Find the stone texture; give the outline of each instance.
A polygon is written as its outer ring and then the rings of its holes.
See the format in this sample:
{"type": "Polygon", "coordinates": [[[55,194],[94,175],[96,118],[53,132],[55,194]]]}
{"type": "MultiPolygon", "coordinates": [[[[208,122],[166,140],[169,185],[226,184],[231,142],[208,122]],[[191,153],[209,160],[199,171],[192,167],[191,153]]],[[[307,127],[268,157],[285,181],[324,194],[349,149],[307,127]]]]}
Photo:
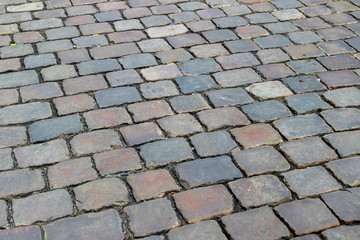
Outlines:
{"type": "Polygon", "coordinates": [[[289,224],[290,228],[294,230],[295,233],[299,235],[306,234],[323,230],[331,227],[338,226],[339,222],[323,202],[318,199],[306,199],[302,200],[299,200],[288,203],[283,204],[275,208],[279,215],[289,224]]]}
{"type": "Polygon", "coordinates": [[[26,227],[19,227],[11,229],[1,230],[0,233],[0,237],[4,239],[20,239],[37,240],[41,239],[41,231],[39,227],[37,226],[28,226],[26,227]]]}
{"type": "Polygon", "coordinates": [[[206,93],[206,94],[215,107],[229,106],[236,105],[242,105],[254,102],[252,98],[246,93],[246,91],[241,88],[233,88],[229,89],[225,89],[210,91],[206,93]]]}
{"type": "Polygon", "coordinates": [[[318,115],[314,114],[309,114],[307,115],[302,115],[281,119],[274,122],[275,127],[289,140],[305,137],[328,133],[333,131],[318,115]]]}
{"type": "Polygon", "coordinates": [[[180,187],[176,184],[169,172],[163,169],[157,170],[149,171],[128,176],[127,180],[131,187],[135,198],[138,201],[145,200],[153,198],[163,197],[167,193],[180,191],[180,187]]]}
{"type": "Polygon", "coordinates": [[[10,196],[18,195],[41,190],[45,187],[45,183],[42,174],[41,170],[37,169],[33,170],[27,169],[15,169],[17,170],[6,171],[0,173],[0,182],[4,186],[1,188],[0,195],[2,198],[10,196]]]}
{"type": "Polygon", "coordinates": [[[96,179],[97,177],[96,171],[92,167],[91,159],[86,157],[86,158],[71,159],[71,160],[61,162],[48,168],[48,175],[50,186],[53,188],[60,188],[65,187],[70,185],[74,185],[90,180],[96,179]]]}
{"type": "Polygon", "coordinates": [[[68,114],[77,112],[81,112],[89,110],[94,109],[96,105],[94,99],[90,96],[86,94],[81,94],[77,95],[63,97],[60,97],[53,100],[54,103],[57,110],[57,112],[60,116],[68,114]]]}
{"type": "Polygon", "coordinates": [[[27,128],[23,127],[19,126],[21,127],[0,127],[0,148],[9,147],[25,144],[27,140],[26,129],[27,128]]]}
{"type": "Polygon", "coordinates": [[[140,122],[157,118],[159,118],[173,114],[169,105],[166,101],[162,100],[155,100],[151,101],[132,104],[128,106],[128,109],[132,114],[135,122],[140,122]]]}
{"type": "Polygon", "coordinates": [[[5,108],[0,109],[0,125],[12,124],[23,123],[41,119],[47,118],[52,116],[52,111],[50,107],[50,104],[46,102],[31,102],[33,103],[22,104],[4,107],[5,108]]]}
{"type": "Polygon", "coordinates": [[[28,225],[33,223],[37,221],[46,221],[57,218],[72,214],[73,210],[72,201],[68,192],[62,189],[52,191],[43,193],[35,194],[25,198],[13,200],[14,220],[16,225],[28,225]]]}
{"type": "Polygon", "coordinates": [[[39,142],[50,139],[55,138],[62,135],[76,133],[81,131],[84,127],[80,120],[80,116],[77,114],[73,114],[73,115],[43,120],[38,121],[29,125],[29,129],[30,141],[34,143],[35,142],[39,142]]]}
{"type": "Polygon", "coordinates": [[[190,139],[196,150],[198,154],[202,157],[206,157],[219,155],[228,153],[237,146],[236,144],[231,138],[230,134],[224,130],[219,131],[202,133],[192,136],[190,139]]]}
{"type": "Polygon", "coordinates": [[[176,174],[181,184],[187,189],[200,186],[234,179],[239,178],[243,176],[241,172],[236,167],[228,156],[221,156],[219,157],[209,158],[196,160],[179,164],[175,167],[176,174]]]}
{"type": "Polygon", "coordinates": [[[236,108],[234,107],[225,107],[225,108],[206,110],[202,111],[197,114],[201,122],[206,126],[208,130],[213,130],[224,127],[229,126],[247,125],[250,124],[249,120],[247,120],[247,119],[243,113],[236,108]]]}
{"type": "Polygon", "coordinates": [[[292,116],[291,112],[288,108],[278,101],[274,100],[268,100],[270,101],[259,102],[243,106],[242,109],[253,121],[258,122],[264,122],[274,120],[285,117],[292,116]]]}
{"type": "Polygon", "coordinates": [[[359,220],[360,218],[360,197],[350,192],[344,191],[336,191],[338,192],[327,193],[322,195],[321,197],[329,207],[331,209],[332,209],[337,216],[346,223],[351,223],[359,220]]]}
{"type": "Polygon", "coordinates": [[[231,134],[235,137],[236,141],[240,143],[245,149],[260,146],[266,144],[277,144],[282,142],[282,139],[278,132],[271,127],[271,125],[265,124],[254,124],[240,128],[236,128],[231,130],[231,134]]]}
{"type": "Polygon", "coordinates": [[[291,95],[292,95],[292,92],[284,85],[279,81],[268,81],[270,82],[256,83],[255,83],[246,88],[247,92],[248,91],[257,97],[262,100],[274,99],[284,97],[291,95]]]}
{"type": "Polygon", "coordinates": [[[61,139],[57,139],[49,142],[45,142],[40,144],[35,144],[17,148],[13,151],[17,160],[19,167],[40,166],[39,165],[49,164],[58,162],[69,159],[69,151],[67,146],[65,140],[61,139]]]}
{"type": "Polygon", "coordinates": [[[140,169],[141,167],[140,159],[135,149],[131,148],[125,148],[121,149],[117,149],[95,154],[93,156],[96,167],[101,175],[114,174],[114,173],[130,171],[140,169]]]}
{"type": "Polygon", "coordinates": [[[84,210],[98,209],[104,207],[121,204],[124,204],[130,201],[130,198],[126,186],[120,179],[112,178],[106,178],[89,182],[74,188],[75,197],[77,201],[77,205],[79,209],[84,210]]]}
{"type": "Polygon", "coordinates": [[[111,89],[96,91],[95,96],[97,102],[101,108],[112,106],[119,105],[126,103],[131,103],[136,102],[141,100],[141,98],[136,88],[134,87],[120,87],[116,88],[111,88],[111,89]]]}
{"type": "Polygon", "coordinates": [[[193,159],[193,155],[191,149],[185,139],[181,138],[171,138],[173,139],[168,139],[142,145],[140,148],[140,154],[144,159],[148,167],[167,165],[167,164],[175,162],[180,162],[186,160],[193,159]]]}
{"type": "Polygon", "coordinates": [[[144,202],[136,205],[132,205],[125,208],[125,213],[129,216],[130,220],[130,228],[135,236],[145,236],[154,233],[173,228],[179,226],[180,224],[172,207],[170,201],[163,198],[160,199],[144,202]]]}
{"type": "Polygon", "coordinates": [[[211,77],[207,75],[202,75],[198,76],[186,77],[176,78],[176,81],[179,86],[181,91],[186,94],[194,92],[198,92],[217,87],[217,85],[211,77]]]}
{"type": "Polygon", "coordinates": [[[355,108],[347,108],[345,109],[335,109],[324,111],[321,114],[324,119],[337,131],[356,129],[360,127],[360,121],[359,123],[360,115],[360,110],[355,108]]]}
{"type": "Polygon", "coordinates": [[[116,210],[107,210],[97,213],[89,213],[81,215],[71,218],[67,218],[59,220],[49,224],[45,225],[44,230],[47,237],[56,240],[65,239],[69,239],[74,238],[79,240],[83,240],[91,238],[95,238],[101,240],[124,240],[124,234],[121,227],[122,221],[119,216],[116,210]]]}
{"type": "Polygon", "coordinates": [[[280,150],[285,153],[289,160],[298,167],[307,167],[307,166],[320,164],[328,161],[337,159],[337,154],[318,137],[310,137],[308,138],[304,138],[284,143],[280,145],[280,150]]]}
{"type": "Polygon", "coordinates": [[[70,143],[75,154],[76,155],[82,155],[99,151],[108,150],[114,147],[120,148],[123,146],[119,138],[118,134],[114,131],[109,129],[99,130],[80,134],[73,137],[70,143]]]}
{"type": "Polygon", "coordinates": [[[359,230],[360,230],[359,226],[341,226],[331,229],[329,229],[323,232],[322,235],[326,237],[327,239],[332,240],[336,240],[341,239],[348,240],[355,239],[360,237],[359,230]]]}
{"type": "Polygon", "coordinates": [[[130,116],[124,108],[118,107],[112,107],[114,108],[110,108],[97,110],[87,112],[83,115],[87,124],[90,129],[97,129],[101,128],[114,126],[124,124],[131,124],[132,122],[130,116]]]}
{"type": "Polygon", "coordinates": [[[12,156],[11,157],[12,151],[10,148],[2,148],[4,149],[0,149],[0,170],[7,170],[13,168],[13,164],[14,160],[12,156]]]}
{"type": "Polygon", "coordinates": [[[283,156],[272,147],[268,146],[265,146],[256,148],[239,151],[233,151],[232,155],[239,166],[247,175],[247,176],[251,176],[264,173],[268,173],[285,171],[290,169],[290,165],[283,156]]]}
{"type": "Polygon", "coordinates": [[[226,229],[229,233],[235,240],[246,239],[266,240],[267,239],[278,239],[289,236],[290,234],[288,230],[282,222],[280,221],[269,207],[263,207],[261,208],[255,209],[243,212],[233,214],[229,216],[222,217],[221,219],[224,224],[226,229]]]}
{"type": "Polygon", "coordinates": [[[207,221],[185,226],[170,230],[168,234],[169,240],[180,240],[186,238],[184,239],[193,240],[225,240],[227,239],[223,233],[222,233],[221,229],[215,221],[211,220],[207,221]]]}
{"type": "Polygon", "coordinates": [[[160,129],[156,124],[151,122],[146,122],[148,123],[142,123],[134,125],[127,126],[120,128],[120,132],[126,142],[129,146],[137,145],[156,140],[164,139],[163,133],[160,129]]]}
{"type": "Polygon", "coordinates": [[[319,111],[322,110],[330,109],[333,107],[332,106],[322,100],[319,95],[318,95],[314,93],[302,93],[304,94],[299,94],[286,97],[285,99],[290,108],[292,108],[296,113],[301,114],[319,111]]]}
{"type": "Polygon", "coordinates": [[[358,157],[352,157],[354,158],[350,158],[342,159],[325,164],[342,183],[350,186],[353,187],[360,185],[359,170],[358,166],[360,163],[360,158],[358,157]]]}
{"type": "Polygon", "coordinates": [[[174,199],[177,206],[187,222],[192,223],[211,218],[220,215],[225,215],[230,214],[233,210],[233,200],[230,194],[226,188],[222,185],[216,185],[212,186],[194,189],[183,192],[177,193],[174,195],[174,199]]]}
{"type": "Polygon", "coordinates": [[[240,202],[242,206],[246,208],[253,207],[258,207],[267,204],[279,204],[291,199],[291,193],[286,187],[276,176],[270,175],[266,175],[262,176],[257,176],[249,178],[241,179],[234,181],[229,183],[229,187],[236,197],[240,202]]]}
{"type": "Polygon", "coordinates": [[[203,130],[203,129],[199,123],[194,117],[189,114],[177,114],[177,115],[166,117],[159,120],[158,121],[158,122],[160,126],[169,137],[173,137],[190,135],[204,131],[203,130]]]}
{"type": "Polygon", "coordinates": [[[325,135],[325,139],[337,150],[341,157],[345,157],[360,153],[360,144],[358,140],[360,136],[360,131],[352,131],[350,132],[346,132],[336,133],[325,135]]]}
{"type": "Polygon", "coordinates": [[[312,167],[304,169],[295,170],[282,174],[289,186],[297,195],[300,199],[332,191],[340,189],[341,185],[337,183],[337,182],[324,168],[320,167],[312,167]]]}

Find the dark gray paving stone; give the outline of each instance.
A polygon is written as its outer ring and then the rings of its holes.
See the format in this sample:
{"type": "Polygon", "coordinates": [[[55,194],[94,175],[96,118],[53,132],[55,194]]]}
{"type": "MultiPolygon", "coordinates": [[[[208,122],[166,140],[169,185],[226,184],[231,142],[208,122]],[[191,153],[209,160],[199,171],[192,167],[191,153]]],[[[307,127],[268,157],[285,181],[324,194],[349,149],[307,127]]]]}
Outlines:
{"type": "Polygon", "coordinates": [[[121,15],[119,11],[105,11],[107,12],[102,12],[94,14],[94,15],[98,22],[110,22],[122,19],[121,15]]]}
{"type": "Polygon", "coordinates": [[[298,140],[294,140],[284,143],[280,145],[280,149],[287,157],[296,167],[305,167],[313,165],[321,164],[321,163],[336,159],[338,157],[336,153],[318,137],[310,137],[308,138],[303,138],[298,140]]]}
{"type": "Polygon", "coordinates": [[[241,151],[234,151],[232,154],[238,166],[245,172],[247,176],[251,176],[266,173],[278,172],[285,171],[290,169],[290,165],[282,155],[271,146],[256,147],[258,148],[249,149],[241,151]]]}
{"type": "Polygon", "coordinates": [[[280,49],[268,49],[264,50],[261,50],[257,52],[257,56],[259,57],[261,62],[264,64],[273,63],[284,62],[290,60],[290,57],[280,49]]]}
{"type": "Polygon", "coordinates": [[[300,2],[296,0],[275,0],[271,2],[273,3],[271,4],[274,4],[277,8],[281,9],[296,8],[303,6],[304,5],[300,2]]]}
{"type": "Polygon", "coordinates": [[[309,113],[332,108],[332,106],[325,102],[320,98],[320,96],[315,93],[305,93],[301,94],[298,94],[286,97],[285,99],[290,108],[294,110],[299,114],[309,113]]]}
{"type": "Polygon", "coordinates": [[[28,56],[24,58],[24,62],[25,68],[29,69],[30,68],[44,67],[47,66],[54,65],[56,64],[56,60],[54,54],[39,54],[41,55],[36,55],[28,56]]]}
{"type": "Polygon", "coordinates": [[[217,27],[222,28],[231,28],[239,26],[247,25],[248,23],[245,19],[239,16],[233,16],[231,17],[225,17],[221,18],[213,19],[213,21],[217,27]]]}
{"type": "Polygon", "coordinates": [[[181,184],[186,188],[191,188],[209,184],[217,183],[223,181],[228,181],[237,178],[243,177],[243,176],[239,169],[232,162],[230,157],[226,156],[221,156],[212,158],[200,159],[184,163],[178,164],[175,169],[177,175],[181,184]]]}
{"type": "MultiPolygon", "coordinates": [[[[353,187],[360,186],[360,157],[354,157],[350,158],[342,159],[339,160],[330,162],[326,164],[326,167],[331,170],[336,177],[344,184],[353,187]]],[[[357,194],[356,191],[352,191],[352,189],[356,189],[354,188],[348,189],[360,197],[360,188],[355,188],[359,191],[358,192],[357,194]]]]}
{"type": "Polygon", "coordinates": [[[222,70],[220,66],[214,59],[210,58],[203,58],[205,59],[200,59],[184,61],[179,63],[180,68],[186,76],[187,75],[194,76],[194,75],[198,75],[206,73],[215,72],[222,70]]]}
{"type": "Polygon", "coordinates": [[[310,60],[303,60],[291,61],[287,63],[293,70],[299,74],[309,74],[326,71],[327,70],[323,67],[316,61],[312,59],[310,60]]]}
{"type": "Polygon", "coordinates": [[[299,169],[284,173],[282,175],[292,191],[294,191],[300,199],[321,194],[324,193],[340,189],[341,185],[322,167],[317,166],[315,167],[311,167],[304,169],[299,169]]]}
{"type": "Polygon", "coordinates": [[[261,63],[255,58],[255,56],[251,53],[239,53],[235,54],[226,56],[220,56],[215,59],[220,63],[223,68],[227,70],[230,69],[238,68],[247,67],[258,65],[261,63]]]}
{"type": "Polygon", "coordinates": [[[360,91],[358,88],[352,87],[348,87],[350,88],[345,88],[333,90],[328,91],[324,93],[324,97],[337,107],[353,107],[360,106],[360,91]]]}
{"type": "Polygon", "coordinates": [[[340,131],[356,129],[360,128],[360,110],[356,108],[340,108],[338,109],[334,109],[321,112],[322,117],[324,118],[326,122],[332,126],[336,131],[340,131]]]}
{"type": "Polygon", "coordinates": [[[62,117],[38,121],[30,125],[29,128],[30,142],[38,142],[55,138],[64,134],[76,133],[83,130],[83,126],[80,120],[80,116],[77,114],[73,114],[75,115],[70,115],[62,117]]]}
{"type": "Polygon", "coordinates": [[[310,114],[308,115],[301,115],[282,119],[274,121],[275,126],[288,140],[305,137],[332,132],[332,130],[318,115],[314,114],[310,114]]]}
{"type": "Polygon", "coordinates": [[[152,54],[148,53],[143,53],[141,54],[134,54],[122,57],[119,61],[125,69],[133,68],[137,68],[146,67],[157,65],[156,59],[155,58],[152,54]]]}
{"type": "Polygon", "coordinates": [[[190,137],[190,139],[196,150],[199,155],[199,156],[204,157],[214,156],[219,155],[226,154],[233,150],[233,149],[237,147],[237,144],[232,140],[231,136],[227,131],[223,130],[219,131],[215,131],[213,132],[201,133],[190,137]]]}
{"type": "Polygon", "coordinates": [[[82,75],[92,74],[97,73],[104,72],[108,72],[121,69],[121,67],[117,60],[113,59],[106,59],[104,60],[95,60],[79,63],[81,64],[77,64],[77,66],[79,70],[79,74],[82,75]]]}
{"type": "Polygon", "coordinates": [[[270,36],[262,37],[254,39],[255,42],[262,48],[275,48],[280,47],[287,46],[292,44],[289,39],[288,39],[281,35],[272,35],[270,36]]]}
{"type": "Polygon", "coordinates": [[[253,69],[249,68],[244,68],[242,69],[238,69],[234,70],[224,71],[216,73],[213,75],[216,81],[223,87],[230,87],[239,86],[251,83],[260,82],[261,78],[253,69]]]}
{"type": "Polygon", "coordinates": [[[339,222],[336,218],[332,213],[322,201],[318,199],[305,199],[301,200],[298,200],[283,204],[275,208],[275,211],[289,224],[290,228],[294,230],[297,235],[302,235],[320,231],[331,227],[338,226],[339,222]]]}
{"type": "Polygon", "coordinates": [[[330,134],[326,135],[325,138],[338,152],[341,156],[342,157],[347,157],[355,154],[359,154],[360,152],[360,132],[359,130],[357,131],[343,132],[330,134]]]}
{"type": "Polygon", "coordinates": [[[15,124],[20,123],[24,123],[36,120],[47,118],[52,116],[52,111],[49,103],[45,102],[34,102],[30,103],[22,104],[8,106],[0,109],[0,125],[15,124]]]}
{"type": "Polygon", "coordinates": [[[341,40],[335,40],[337,41],[333,41],[321,42],[316,45],[323,50],[326,54],[331,55],[347,53],[352,53],[356,51],[343,41],[341,40]]]}
{"type": "Polygon", "coordinates": [[[71,39],[78,48],[86,47],[90,47],[98,45],[102,46],[108,44],[108,41],[104,35],[97,35],[93,36],[86,36],[75,38],[71,39]]]}
{"type": "MultiPolygon", "coordinates": [[[[360,85],[360,76],[350,70],[342,70],[338,71],[329,71],[321,73],[318,74],[318,75],[322,82],[328,86],[330,88],[342,87],[349,86],[353,86],[360,85]]],[[[342,65],[341,63],[336,65],[338,65],[338,66],[342,65]]],[[[342,66],[347,66],[346,64],[342,66]]]]}
{"type": "Polygon", "coordinates": [[[331,70],[351,69],[360,67],[360,63],[357,59],[352,56],[348,54],[343,54],[341,55],[330,56],[322,57],[318,58],[318,59],[323,65],[331,70]]]}
{"type": "Polygon", "coordinates": [[[322,90],[327,89],[324,85],[320,83],[316,77],[303,75],[303,76],[290,77],[282,79],[283,82],[287,85],[296,93],[301,93],[322,90]]]}
{"type": "Polygon", "coordinates": [[[199,94],[191,94],[193,95],[179,96],[170,99],[170,103],[176,112],[181,113],[190,112],[194,112],[207,109],[211,109],[209,105],[203,97],[199,94]]]}
{"type": "Polygon", "coordinates": [[[184,138],[173,138],[171,139],[163,140],[145,144],[140,147],[140,155],[144,158],[147,167],[152,167],[166,165],[170,163],[179,162],[186,160],[192,159],[194,158],[191,149],[189,145],[184,138]]]}
{"type": "Polygon", "coordinates": [[[225,41],[224,44],[230,51],[232,53],[246,52],[251,51],[256,51],[261,49],[251,40],[249,39],[243,39],[243,40],[225,41]]]}
{"type": "Polygon", "coordinates": [[[355,194],[352,193],[347,191],[338,191],[336,192],[335,192],[324,194],[321,197],[329,207],[340,219],[346,223],[352,223],[360,220],[360,197],[355,194]]]}
{"type": "Polygon", "coordinates": [[[265,24],[264,27],[268,29],[268,30],[274,34],[278,34],[292,32],[297,31],[300,29],[290,22],[278,22],[276,23],[265,24]]]}
{"type": "Polygon", "coordinates": [[[355,37],[357,38],[352,38],[345,41],[349,44],[358,51],[360,51],[360,37],[355,37]]]}
{"type": "Polygon", "coordinates": [[[342,226],[335,228],[329,229],[322,232],[322,235],[328,240],[348,240],[359,239],[360,237],[360,226],[355,226],[342,226]]]}
{"type": "Polygon", "coordinates": [[[251,24],[256,24],[267,23],[276,22],[279,20],[272,15],[273,14],[267,13],[252,13],[254,14],[250,14],[246,15],[246,18],[248,18],[251,24]]]}
{"type": "Polygon", "coordinates": [[[145,99],[153,99],[167,97],[172,96],[179,95],[178,89],[177,89],[175,84],[171,81],[170,80],[167,80],[163,81],[159,81],[141,84],[140,86],[140,90],[145,99]]]}
{"type": "Polygon", "coordinates": [[[114,88],[103,90],[102,90],[95,92],[95,97],[97,102],[101,108],[106,107],[117,105],[120,105],[126,103],[131,103],[141,101],[141,98],[139,93],[135,87],[117,87],[119,88],[114,88]]]}
{"type": "Polygon", "coordinates": [[[140,19],[143,24],[147,27],[149,28],[150,27],[161,26],[170,24],[172,22],[169,17],[168,17],[164,15],[161,15],[157,16],[153,16],[145,17],[140,19]]]}
{"type": "Polygon", "coordinates": [[[193,33],[187,33],[189,34],[184,34],[167,38],[167,40],[170,44],[172,46],[175,48],[189,47],[192,46],[206,43],[205,39],[203,39],[200,35],[193,33]]]}
{"type": "Polygon", "coordinates": [[[133,84],[142,83],[143,81],[143,79],[141,77],[135,70],[131,69],[129,70],[127,70],[112,72],[106,74],[106,77],[112,87],[117,86],[131,85],[133,84]]]}
{"type": "Polygon", "coordinates": [[[203,36],[211,43],[226,41],[231,40],[235,40],[239,38],[230,30],[226,29],[221,29],[223,30],[213,30],[202,32],[203,36]]]}
{"type": "Polygon", "coordinates": [[[242,107],[242,109],[251,119],[252,120],[256,122],[264,122],[279,119],[279,118],[292,116],[291,111],[284,105],[278,101],[274,100],[270,100],[270,101],[259,102],[247,105],[242,107]]]}
{"type": "Polygon", "coordinates": [[[244,89],[240,88],[233,88],[231,89],[226,89],[211,91],[206,93],[212,103],[217,107],[221,106],[242,105],[254,102],[254,101],[247,93],[244,89]]]}
{"type": "Polygon", "coordinates": [[[229,183],[229,187],[236,197],[245,208],[258,207],[266,204],[273,205],[281,203],[291,199],[291,192],[287,188],[276,176],[270,175],[264,175],[262,176],[257,176],[249,178],[240,179],[229,183]]]}
{"type": "Polygon", "coordinates": [[[217,85],[212,78],[208,75],[199,75],[201,76],[186,77],[176,78],[176,81],[179,86],[181,91],[185,94],[191,93],[194,92],[201,91],[217,87],[217,85]]]}
{"type": "Polygon", "coordinates": [[[289,33],[289,38],[296,43],[303,44],[313,43],[320,42],[322,41],[320,37],[313,32],[311,31],[306,31],[302,32],[295,32],[289,33]]]}
{"type": "Polygon", "coordinates": [[[25,71],[22,71],[10,73],[0,74],[0,88],[5,88],[22,86],[32,84],[38,83],[39,81],[37,73],[33,70],[29,70],[25,71]]]}

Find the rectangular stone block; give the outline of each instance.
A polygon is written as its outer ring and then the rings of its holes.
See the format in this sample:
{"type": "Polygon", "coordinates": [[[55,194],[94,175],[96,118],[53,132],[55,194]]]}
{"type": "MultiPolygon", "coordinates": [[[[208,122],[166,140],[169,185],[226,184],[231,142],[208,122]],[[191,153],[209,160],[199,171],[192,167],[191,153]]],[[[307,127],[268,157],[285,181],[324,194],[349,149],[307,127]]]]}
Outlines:
{"type": "Polygon", "coordinates": [[[49,164],[69,159],[69,151],[66,144],[65,140],[59,139],[61,140],[55,140],[39,144],[30,145],[22,147],[17,148],[14,150],[15,156],[18,162],[19,167],[39,166],[40,165],[49,164]]]}
{"type": "Polygon", "coordinates": [[[29,129],[30,141],[34,143],[55,138],[59,136],[67,134],[76,133],[83,130],[83,126],[80,120],[80,116],[77,114],[73,114],[75,115],[70,115],[62,117],[55,118],[38,121],[29,125],[29,129]]]}

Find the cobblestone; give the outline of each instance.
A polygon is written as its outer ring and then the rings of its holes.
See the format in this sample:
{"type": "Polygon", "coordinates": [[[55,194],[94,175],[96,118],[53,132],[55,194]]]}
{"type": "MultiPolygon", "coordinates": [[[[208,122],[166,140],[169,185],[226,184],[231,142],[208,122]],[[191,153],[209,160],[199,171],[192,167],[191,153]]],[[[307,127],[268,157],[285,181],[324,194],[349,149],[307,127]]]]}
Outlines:
{"type": "Polygon", "coordinates": [[[194,189],[185,191],[186,192],[176,193],[174,196],[175,202],[177,206],[187,222],[192,223],[204,220],[220,215],[225,215],[230,214],[233,210],[233,201],[232,197],[226,188],[222,185],[215,185],[212,186],[194,189]]]}
{"type": "Polygon", "coordinates": [[[358,239],[360,183],[359,175],[360,81],[360,1],[302,0],[131,0],[127,1],[103,0],[0,0],[0,185],[0,239],[58,240],[69,239],[145,240],[212,239],[280,239],[319,240],[358,239]]]}
{"type": "Polygon", "coordinates": [[[231,180],[237,178],[243,177],[242,173],[237,169],[228,156],[221,156],[219,157],[209,158],[196,160],[188,162],[178,164],[175,169],[177,175],[181,184],[187,189],[196,187],[204,185],[207,185],[223,181],[231,180]]]}

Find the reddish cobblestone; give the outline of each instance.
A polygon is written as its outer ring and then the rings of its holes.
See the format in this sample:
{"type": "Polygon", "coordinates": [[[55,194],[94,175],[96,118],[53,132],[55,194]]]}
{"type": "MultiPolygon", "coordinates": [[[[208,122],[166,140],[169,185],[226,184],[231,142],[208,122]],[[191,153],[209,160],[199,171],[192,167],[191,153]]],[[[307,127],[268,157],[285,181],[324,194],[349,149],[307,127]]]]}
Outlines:
{"type": "Polygon", "coordinates": [[[92,167],[91,158],[77,158],[79,159],[74,159],[66,161],[61,162],[55,165],[48,168],[48,176],[51,188],[59,188],[71,185],[73,185],[90,180],[96,179],[97,177],[96,171],[92,167]]]}
{"type": "Polygon", "coordinates": [[[176,192],[180,190],[180,187],[176,184],[174,180],[167,170],[156,170],[130,175],[127,180],[131,187],[133,191],[134,196],[137,201],[145,200],[147,199],[161,197],[165,194],[171,192],[176,192]]]}
{"type": "Polygon", "coordinates": [[[175,194],[174,197],[177,206],[187,222],[192,223],[200,221],[221,215],[225,215],[230,214],[233,210],[233,200],[230,194],[227,190],[223,185],[216,185],[208,187],[199,188],[175,194]]]}
{"type": "Polygon", "coordinates": [[[120,142],[118,134],[112,130],[100,130],[96,131],[80,134],[74,137],[70,142],[73,150],[76,155],[81,155],[105,150],[109,150],[114,147],[119,148],[123,147],[122,143],[120,142]]]}
{"type": "Polygon", "coordinates": [[[157,140],[163,139],[164,137],[161,130],[160,129],[155,123],[143,123],[135,125],[128,126],[120,128],[120,131],[126,142],[129,146],[137,145],[152,141],[157,140]]]}
{"type": "Polygon", "coordinates": [[[66,97],[58,98],[54,99],[54,103],[56,108],[59,115],[65,115],[70,113],[79,112],[80,112],[93,109],[95,106],[95,102],[93,98],[92,99],[89,95],[83,94],[79,94],[81,95],[77,95],[66,97]]]}
{"type": "Polygon", "coordinates": [[[140,159],[136,151],[132,148],[126,148],[122,149],[118,149],[92,155],[95,161],[96,168],[99,170],[100,174],[104,175],[111,174],[119,172],[124,172],[139,169],[142,167],[140,161],[140,159]]]}

